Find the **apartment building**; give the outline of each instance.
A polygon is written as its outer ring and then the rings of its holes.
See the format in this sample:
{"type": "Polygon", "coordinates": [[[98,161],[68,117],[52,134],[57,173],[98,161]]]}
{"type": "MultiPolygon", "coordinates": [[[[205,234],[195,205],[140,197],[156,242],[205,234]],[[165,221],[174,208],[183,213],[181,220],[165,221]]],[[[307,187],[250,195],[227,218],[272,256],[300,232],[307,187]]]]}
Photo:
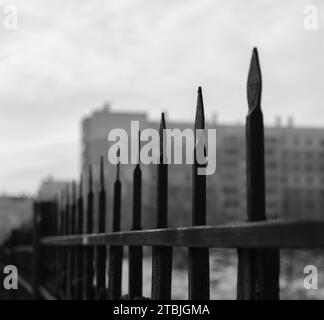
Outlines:
{"type": "MultiPolygon", "coordinates": [[[[285,126],[278,124],[265,128],[266,203],[267,216],[271,219],[286,218],[308,219],[321,217],[324,205],[324,129],[295,127],[291,122],[285,126]]],[[[212,224],[227,221],[242,221],[246,219],[246,171],[245,148],[245,125],[235,125],[221,124],[214,121],[206,124],[206,129],[216,129],[216,141],[210,145],[216,148],[216,172],[207,177],[207,221],[212,224]]],[[[88,165],[92,165],[95,190],[99,187],[99,162],[100,156],[104,156],[106,165],[106,179],[110,208],[112,208],[112,189],[115,176],[115,166],[108,164],[107,153],[109,146],[107,138],[108,132],[114,128],[122,128],[130,133],[130,121],[138,119],[141,128],[159,128],[159,121],[149,121],[145,113],[122,113],[112,112],[109,107],[105,106],[82,120],[82,169],[86,176],[88,165]]],[[[172,164],[168,166],[169,172],[169,216],[170,226],[185,226],[191,224],[191,166],[172,164]]],[[[152,165],[146,166],[142,165],[143,177],[143,215],[144,227],[155,227],[156,181],[156,167],[152,165]]],[[[128,216],[128,223],[123,227],[128,230],[131,222],[133,165],[121,165],[121,178],[123,185],[123,203],[122,214],[128,216]]],[[[171,129],[178,128],[182,130],[193,127],[193,123],[181,122],[171,122],[167,120],[167,127],[171,129]]],[[[178,147],[184,148],[184,138],[183,145],[178,147]]]]}

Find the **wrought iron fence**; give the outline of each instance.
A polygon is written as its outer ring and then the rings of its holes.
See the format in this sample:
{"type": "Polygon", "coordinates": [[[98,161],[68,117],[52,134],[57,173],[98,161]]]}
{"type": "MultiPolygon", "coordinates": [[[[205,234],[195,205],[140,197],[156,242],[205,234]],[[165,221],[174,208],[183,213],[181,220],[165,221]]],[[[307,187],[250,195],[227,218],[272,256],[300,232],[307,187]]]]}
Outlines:
{"type": "MultiPolygon", "coordinates": [[[[206,226],[206,176],[197,174],[198,168],[202,167],[194,156],[192,176],[192,227],[178,228],[168,228],[168,165],[163,162],[163,131],[166,127],[163,113],[160,125],[160,162],[157,166],[157,186],[156,229],[142,231],[141,224],[142,179],[140,163],[135,166],[133,180],[133,198],[132,227],[130,231],[121,231],[121,195],[122,183],[119,178],[120,164],[117,164],[117,173],[114,188],[112,232],[105,230],[106,208],[106,196],[103,158],[100,159],[100,190],[98,194],[93,193],[91,167],[89,167],[86,201],[87,207],[85,212],[84,204],[82,176],[78,190],[73,182],[71,194],[65,193],[65,201],[36,202],[34,208],[34,220],[31,230],[16,230],[6,244],[6,253],[13,263],[17,264],[23,275],[21,283],[34,298],[53,299],[143,299],[143,246],[152,246],[152,282],[151,299],[171,299],[172,267],[173,247],[188,247],[189,300],[210,299],[209,252],[210,247],[237,249],[238,258],[237,291],[237,299],[279,299],[279,248],[324,248],[324,221],[266,221],[265,201],[264,127],[260,103],[262,82],[257,50],[254,48],[247,83],[248,113],[246,120],[247,208],[247,222],[238,224],[206,226]],[[129,247],[128,256],[129,268],[128,295],[123,297],[121,292],[123,252],[125,246],[129,247]],[[98,197],[98,233],[94,233],[94,196],[98,197]]],[[[198,92],[195,129],[205,129],[204,108],[201,87],[198,92]]]]}

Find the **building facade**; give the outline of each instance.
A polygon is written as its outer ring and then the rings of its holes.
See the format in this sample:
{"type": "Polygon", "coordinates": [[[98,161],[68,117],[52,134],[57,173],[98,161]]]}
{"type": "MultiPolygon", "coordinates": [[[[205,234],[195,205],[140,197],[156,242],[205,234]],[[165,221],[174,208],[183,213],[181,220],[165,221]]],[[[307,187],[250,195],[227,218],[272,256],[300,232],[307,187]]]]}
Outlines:
{"type": "MultiPolygon", "coordinates": [[[[268,218],[273,219],[277,218],[298,219],[318,219],[323,216],[324,202],[324,130],[316,128],[302,128],[289,125],[285,127],[281,126],[265,127],[265,163],[266,185],[266,210],[268,218]]],[[[217,182],[218,206],[225,216],[244,219],[246,210],[246,174],[245,151],[245,126],[218,126],[217,128],[217,182]]]]}
{"type": "Polygon", "coordinates": [[[23,225],[30,224],[30,221],[32,221],[33,213],[33,199],[30,197],[24,195],[20,196],[16,196],[0,195],[0,243],[6,239],[10,234],[11,230],[17,229],[23,226],[23,225]]]}
{"type": "MultiPolygon", "coordinates": [[[[320,218],[324,207],[324,129],[294,127],[291,123],[286,126],[277,125],[265,128],[266,205],[266,211],[269,219],[283,218],[302,219],[320,218]]],[[[216,170],[214,174],[207,176],[207,223],[212,224],[233,221],[244,221],[246,217],[246,177],[245,142],[245,127],[241,125],[228,125],[220,124],[215,121],[206,124],[206,129],[216,129],[216,141],[211,143],[211,147],[216,148],[216,170]]],[[[116,167],[108,163],[107,154],[109,146],[107,135],[110,130],[116,128],[123,128],[129,133],[131,120],[138,120],[141,128],[158,128],[160,123],[148,120],[145,113],[120,113],[112,112],[107,106],[82,120],[82,170],[87,177],[88,165],[92,164],[95,190],[99,188],[99,164],[100,156],[104,156],[106,167],[106,177],[109,208],[112,209],[112,189],[116,173],[116,167]]],[[[181,164],[172,164],[168,166],[169,192],[168,206],[169,214],[169,224],[172,227],[191,225],[191,198],[192,172],[191,165],[181,164]]],[[[156,165],[142,165],[143,177],[143,227],[155,227],[156,179],[156,165]]],[[[134,165],[121,165],[121,178],[123,186],[123,203],[122,214],[126,216],[126,223],[123,229],[129,229],[131,225],[131,219],[133,180],[133,173],[134,165]]],[[[167,120],[167,128],[183,130],[187,128],[193,128],[193,123],[177,122],[171,122],[167,120]]],[[[182,146],[176,144],[175,148],[184,148],[185,137],[182,146]]]]}

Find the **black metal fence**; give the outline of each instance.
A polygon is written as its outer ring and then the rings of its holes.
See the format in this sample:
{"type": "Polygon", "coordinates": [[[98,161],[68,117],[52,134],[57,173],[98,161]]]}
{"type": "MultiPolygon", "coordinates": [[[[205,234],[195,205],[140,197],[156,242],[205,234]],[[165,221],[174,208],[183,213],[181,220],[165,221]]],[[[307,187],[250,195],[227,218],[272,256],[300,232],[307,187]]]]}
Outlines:
{"type": "MultiPolygon", "coordinates": [[[[156,230],[141,230],[142,177],[140,163],[135,166],[133,181],[133,212],[132,229],[128,231],[120,231],[121,219],[121,192],[122,184],[119,178],[120,167],[118,163],[114,190],[112,232],[105,231],[106,207],[106,192],[104,186],[104,164],[101,158],[100,189],[99,194],[94,194],[92,186],[92,172],[89,166],[86,206],[84,213],[83,181],[81,176],[79,189],[73,182],[70,195],[67,190],[64,201],[36,202],[34,208],[34,218],[32,230],[15,231],[6,244],[6,254],[18,268],[22,285],[37,299],[143,299],[143,246],[152,246],[152,282],[151,299],[171,299],[172,265],[173,247],[188,247],[189,300],[210,299],[209,247],[228,248],[236,248],[238,252],[237,299],[279,299],[279,248],[324,248],[324,221],[266,221],[265,202],[264,132],[262,111],[260,106],[261,94],[261,74],[257,52],[254,48],[247,82],[248,112],[246,120],[247,208],[247,221],[241,224],[206,226],[206,175],[198,175],[197,170],[202,167],[194,156],[192,176],[192,227],[180,228],[168,228],[168,165],[163,162],[163,130],[167,127],[162,113],[160,129],[160,162],[157,166],[157,185],[156,230]],[[128,296],[121,296],[123,250],[123,246],[128,246],[129,277],[128,282],[128,296]],[[98,233],[94,234],[94,197],[98,197],[98,233]]],[[[201,88],[199,88],[195,124],[195,129],[205,129],[204,109],[201,88]]]]}

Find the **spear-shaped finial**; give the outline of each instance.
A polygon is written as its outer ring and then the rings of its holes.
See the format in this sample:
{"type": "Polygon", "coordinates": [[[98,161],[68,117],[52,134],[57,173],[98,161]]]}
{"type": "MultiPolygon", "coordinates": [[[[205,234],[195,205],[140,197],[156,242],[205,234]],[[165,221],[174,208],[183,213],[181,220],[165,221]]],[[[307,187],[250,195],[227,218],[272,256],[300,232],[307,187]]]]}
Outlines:
{"type": "Polygon", "coordinates": [[[163,134],[163,129],[167,128],[166,127],[165,118],[165,114],[163,111],[161,114],[160,128],[160,132],[159,130],[160,135],[163,134]]]}
{"type": "Polygon", "coordinates": [[[79,197],[80,199],[83,195],[83,175],[81,171],[80,177],[79,190],[79,197]]]}
{"type": "Polygon", "coordinates": [[[65,191],[66,205],[69,205],[70,201],[70,187],[68,182],[66,185],[65,191]]]}
{"type": "Polygon", "coordinates": [[[204,129],[205,127],[205,121],[204,110],[204,106],[202,94],[202,89],[199,85],[198,89],[197,100],[196,114],[195,121],[195,129],[204,129]]]}
{"type": "Polygon", "coordinates": [[[137,166],[141,165],[140,164],[140,157],[141,143],[140,138],[141,134],[141,130],[139,130],[138,133],[138,162],[137,166]]]}
{"type": "Polygon", "coordinates": [[[75,203],[76,199],[76,184],[74,180],[72,182],[72,202],[75,203]]]}
{"type": "Polygon", "coordinates": [[[92,191],[92,167],[90,164],[88,168],[89,172],[89,178],[88,176],[89,180],[88,184],[89,182],[88,188],[89,186],[89,191],[92,191]]]}
{"type": "Polygon", "coordinates": [[[163,152],[164,140],[163,130],[167,129],[166,128],[166,126],[165,115],[163,111],[161,114],[160,126],[159,130],[160,140],[160,158],[164,157],[163,156],[163,152]]]}
{"type": "Polygon", "coordinates": [[[59,196],[60,200],[60,209],[64,208],[65,206],[65,191],[63,187],[60,191],[60,198],[59,196]]]}
{"type": "Polygon", "coordinates": [[[100,158],[100,186],[103,191],[105,189],[104,182],[104,158],[102,155],[100,158]]]}
{"type": "Polygon", "coordinates": [[[116,180],[119,180],[120,174],[120,148],[118,148],[117,153],[118,162],[117,165],[117,169],[116,180]]]}
{"type": "Polygon", "coordinates": [[[261,70],[258,56],[258,52],[256,48],[254,48],[253,51],[250,66],[247,83],[247,96],[248,100],[249,112],[251,112],[256,109],[260,107],[262,84],[261,70]]]}

